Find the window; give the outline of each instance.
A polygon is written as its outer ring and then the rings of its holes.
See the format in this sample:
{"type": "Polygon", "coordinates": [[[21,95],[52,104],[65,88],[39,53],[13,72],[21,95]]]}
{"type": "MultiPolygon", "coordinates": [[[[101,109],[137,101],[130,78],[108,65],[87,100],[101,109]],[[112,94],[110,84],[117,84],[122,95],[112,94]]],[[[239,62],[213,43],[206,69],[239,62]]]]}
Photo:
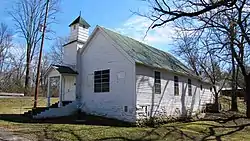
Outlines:
{"type": "Polygon", "coordinates": [[[150,110],[149,112],[150,107],[149,106],[145,106],[145,110],[144,108],[145,112],[145,114],[148,118],[150,115],[150,110]]]}
{"type": "Polygon", "coordinates": [[[154,90],[155,94],[161,94],[161,73],[157,71],[155,71],[154,74],[154,90]]]}
{"type": "Polygon", "coordinates": [[[192,96],[192,88],[191,79],[188,79],[188,95],[191,96],[192,96]]]}
{"type": "Polygon", "coordinates": [[[179,94],[179,83],[178,85],[179,81],[178,83],[178,77],[176,76],[174,76],[174,95],[178,96],[179,94]]]}
{"type": "Polygon", "coordinates": [[[124,112],[128,112],[128,106],[124,106],[124,112]]]}
{"type": "Polygon", "coordinates": [[[109,92],[110,90],[110,85],[109,87],[110,81],[110,71],[109,69],[107,70],[95,71],[94,74],[94,92],[96,93],[105,92],[109,92]]]}
{"type": "Polygon", "coordinates": [[[74,31],[76,29],[76,25],[74,25],[73,27],[74,31]]]}
{"type": "Polygon", "coordinates": [[[210,92],[212,92],[212,87],[210,87],[210,92]]]}
{"type": "Polygon", "coordinates": [[[200,90],[204,89],[203,88],[202,84],[201,86],[200,84],[200,90]]]}

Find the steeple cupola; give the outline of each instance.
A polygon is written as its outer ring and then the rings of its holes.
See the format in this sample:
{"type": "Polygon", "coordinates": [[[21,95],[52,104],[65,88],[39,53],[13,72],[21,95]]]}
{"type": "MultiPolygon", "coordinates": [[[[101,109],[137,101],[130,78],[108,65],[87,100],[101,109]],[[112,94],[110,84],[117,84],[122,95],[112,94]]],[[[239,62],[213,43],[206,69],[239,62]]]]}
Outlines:
{"type": "Polygon", "coordinates": [[[70,39],[69,37],[70,42],[74,41],[85,42],[87,41],[89,34],[89,29],[90,25],[80,16],[79,16],[69,25],[70,29],[70,39]]]}
{"type": "Polygon", "coordinates": [[[79,16],[69,25],[70,29],[70,34],[68,43],[65,44],[63,50],[64,48],[63,59],[63,64],[69,66],[76,66],[77,62],[77,51],[83,47],[87,40],[89,36],[89,29],[90,25],[80,16],[79,16]]]}

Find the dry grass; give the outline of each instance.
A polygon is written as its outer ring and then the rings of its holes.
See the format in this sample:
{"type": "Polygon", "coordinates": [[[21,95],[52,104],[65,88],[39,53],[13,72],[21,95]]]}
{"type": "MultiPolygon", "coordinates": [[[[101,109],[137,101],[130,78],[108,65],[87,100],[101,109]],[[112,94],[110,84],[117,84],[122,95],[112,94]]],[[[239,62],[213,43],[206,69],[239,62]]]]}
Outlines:
{"type": "MultiPolygon", "coordinates": [[[[166,140],[225,140],[246,141],[250,140],[250,120],[243,117],[238,117],[230,116],[230,114],[224,113],[219,114],[226,117],[219,119],[213,120],[207,119],[202,121],[182,122],[176,122],[163,125],[156,128],[149,128],[127,127],[103,126],[90,125],[78,124],[58,124],[36,123],[9,122],[0,118],[0,127],[3,127],[15,133],[26,137],[32,140],[63,140],[67,141],[72,140],[80,141],[91,140],[120,140],[133,141],[166,140]]],[[[16,99],[4,99],[0,100],[1,105],[0,112],[1,113],[8,111],[12,113],[19,110],[15,110],[21,103],[25,107],[32,108],[32,99],[24,99],[20,102],[16,99]],[[2,108],[2,101],[4,104],[7,108],[2,108]]],[[[223,99],[222,100],[224,106],[228,105],[227,103],[228,99],[223,99]]],[[[241,102],[239,105],[239,109],[244,108],[244,103],[241,102]]],[[[46,101],[40,103],[41,105],[46,102],[46,101]]]]}
{"type": "MultiPolygon", "coordinates": [[[[32,109],[34,100],[33,101],[33,97],[23,97],[19,98],[0,98],[0,114],[22,114],[27,111],[31,109],[32,109]]],[[[43,97],[39,97],[38,102],[38,107],[42,107],[46,106],[47,100],[47,98],[43,97]]],[[[51,103],[54,103],[58,101],[58,98],[51,98],[51,103]]]]}

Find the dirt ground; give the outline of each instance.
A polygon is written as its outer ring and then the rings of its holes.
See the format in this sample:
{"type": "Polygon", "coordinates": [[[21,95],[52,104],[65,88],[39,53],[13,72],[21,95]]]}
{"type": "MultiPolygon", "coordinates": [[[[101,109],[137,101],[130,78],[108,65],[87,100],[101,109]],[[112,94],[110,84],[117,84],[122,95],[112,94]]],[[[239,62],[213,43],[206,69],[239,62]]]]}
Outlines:
{"type": "Polygon", "coordinates": [[[12,132],[8,131],[4,128],[0,127],[0,141],[31,141],[26,138],[12,132]]]}

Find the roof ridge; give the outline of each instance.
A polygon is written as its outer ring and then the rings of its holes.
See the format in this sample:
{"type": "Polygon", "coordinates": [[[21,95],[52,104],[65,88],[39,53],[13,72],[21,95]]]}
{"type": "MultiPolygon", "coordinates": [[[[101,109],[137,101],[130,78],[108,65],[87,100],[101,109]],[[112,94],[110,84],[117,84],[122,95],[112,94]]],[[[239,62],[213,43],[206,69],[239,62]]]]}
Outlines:
{"type": "MultiPolygon", "coordinates": [[[[109,29],[102,26],[98,26],[104,29],[108,30],[116,34],[119,34],[120,35],[131,39],[142,44],[146,46],[146,47],[151,49],[151,48],[161,52],[166,53],[166,54],[171,56],[175,58],[176,57],[166,51],[161,50],[152,46],[137,40],[127,35],[124,35],[122,34],[109,29]]],[[[176,60],[180,62],[177,58],[176,60]]]]}
{"type": "Polygon", "coordinates": [[[171,54],[165,51],[156,48],[152,46],[132,38],[132,37],[127,36],[107,28],[100,26],[99,26],[108,36],[118,44],[127,46],[126,48],[121,47],[124,50],[137,62],[140,63],[145,63],[154,66],[152,67],[160,68],[171,69],[174,71],[178,71],[182,70],[182,73],[186,73],[192,75],[193,71],[174,56],[171,54]],[[136,44],[140,46],[135,47],[137,46],[132,46],[136,44]],[[165,66],[167,62],[168,64],[169,65],[165,66]],[[128,48],[130,49],[125,49],[128,48]]]}
{"type": "MultiPolygon", "coordinates": [[[[104,29],[108,30],[116,34],[119,34],[120,35],[131,39],[144,45],[149,48],[152,48],[159,51],[167,54],[173,57],[176,57],[174,56],[168,52],[166,51],[160,50],[162,49],[155,48],[154,46],[150,45],[147,44],[137,40],[127,35],[122,34],[107,28],[106,28],[102,26],[98,26],[104,29]]],[[[178,58],[177,60],[179,61],[178,58]]]]}
{"type": "Polygon", "coordinates": [[[108,30],[116,34],[118,34],[125,37],[129,38],[135,41],[147,46],[148,48],[152,48],[157,50],[168,54],[172,56],[174,55],[171,55],[171,54],[167,52],[156,48],[152,46],[137,40],[127,35],[122,34],[107,28],[106,28],[102,26],[98,26],[104,29],[108,30]]]}

